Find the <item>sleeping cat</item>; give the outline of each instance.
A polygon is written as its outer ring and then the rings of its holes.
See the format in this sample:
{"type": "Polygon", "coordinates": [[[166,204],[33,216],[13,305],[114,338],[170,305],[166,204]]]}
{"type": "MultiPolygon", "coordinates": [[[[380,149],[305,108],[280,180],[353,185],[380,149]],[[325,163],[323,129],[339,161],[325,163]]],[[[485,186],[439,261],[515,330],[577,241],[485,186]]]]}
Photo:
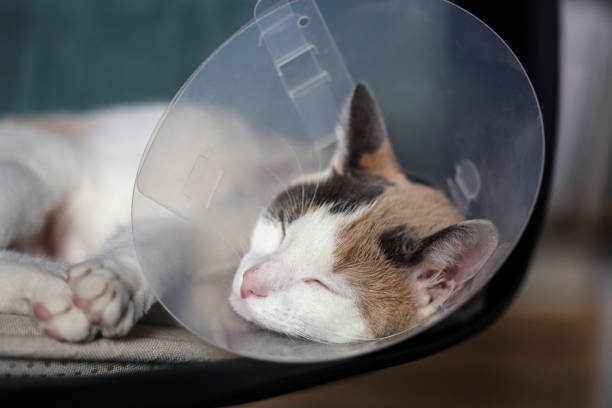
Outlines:
{"type": "Polygon", "coordinates": [[[492,223],[486,220],[462,221],[463,217],[442,193],[432,188],[406,180],[395,158],[382,117],[371,93],[365,85],[358,83],[347,106],[346,117],[341,123],[340,142],[330,167],[324,173],[305,177],[280,193],[262,213],[253,231],[250,250],[244,257],[234,277],[230,302],[236,312],[244,318],[270,330],[323,342],[346,342],[384,337],[402,331],[439,308],[460,285],[473,277],[497,247],[498,235],[492,223]]]}
{"type": "MultiPolygon", "coordinates": [[[[392,152],[381,115],[367,86],[357,85],[347,105],[347,116],[342,122],[339,147],[328,170],[303,178],[278,195],[260,216],[253,231],[250,250],[245,254],[234,276],[229,302],[239,315],[262,327],[290,335],[326,342],[345,342],[386,336],[402,330],[442,305],[459,285],[473,277],[497,246],[497,232],[489,220],[462,221],[462,216],[438,190],[408,181],[402,174],[392,152]]],[[[155,301],[135,257],[129,228],[131,195],[139,159],[156,122],[163,113],[163,105],[146,105],[100,111],[87,114],[8,119],[0,123],[0,312],[29,314],[35,317],[48,335],[56,339],[74,342],[125,335],[155,301]]]]}

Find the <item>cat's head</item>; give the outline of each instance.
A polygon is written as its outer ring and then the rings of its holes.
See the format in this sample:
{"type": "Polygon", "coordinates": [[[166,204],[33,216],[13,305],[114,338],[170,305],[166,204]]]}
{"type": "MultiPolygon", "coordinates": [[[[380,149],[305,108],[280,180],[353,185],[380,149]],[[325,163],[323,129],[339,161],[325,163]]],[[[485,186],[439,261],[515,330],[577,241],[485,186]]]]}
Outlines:
{"type": "Polygon", "coordinates": [[[250,250],[243,258],[234,278],[230,302],[237,313],[260,326],[279,332],[325,342],[346,342],[387,336],[401,331],[439,307],[459,285],[474,276],[497,246],[497,231],[487,220],[462,221],[462,215],[439,191],[407,180],[401,172],[393,153],[384,124],[373,97],[365,85],[358,84],[348,103],[338,150],[329,169],[325,172],[296,183],[278,195],[260,217],[252,234],[250,250]]]}

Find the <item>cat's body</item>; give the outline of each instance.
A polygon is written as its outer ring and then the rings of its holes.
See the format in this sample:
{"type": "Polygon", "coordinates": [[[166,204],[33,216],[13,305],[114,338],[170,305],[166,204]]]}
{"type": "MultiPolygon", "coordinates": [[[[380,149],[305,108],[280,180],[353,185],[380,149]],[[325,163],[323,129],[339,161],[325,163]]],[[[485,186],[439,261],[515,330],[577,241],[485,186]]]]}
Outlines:
{"type": "MultiPolygon", "coordinates": [[[[265,328],[318,341],[345,342],[385,336],[400,331],[440,306],[459,284],[473,276],[495,248],[498,237],[489,221],[467,221],[439,191],[408,181],[400,171],[374,101],[366,87],[358,85],[350,102],[339,149],[328,171],[305,178],[282,192],[262,213],[253,232],[251,247],[235,273],[230,302],[239,315],[265,328]]],[[[91,340],[99,333],[108,337],[125,334],[155,301],[136,260],[129,229],[132,190],[139,160],[152,129],[164,110],[160,104],[95,112],[77,116],[57,116],[4,120],[0,125],[0,312],[33,314],[53,338],[75,341],[91,340]]]]}
{"type": "Polygon", "coordinates": [[[99,331],[108,336],[125,334],[146,311],[154,301],[134,258],[129,228],[132,191],[139,161],[155,124],[165,109],[161,103],[137,106],[123,107],[77,115],[55,115],[6,119],[0,125],[0,312],[35,314],[50,335],[72,341],[91,340],[99,331]],[[68,273],[72,278],[67,284],[68,273]]]}

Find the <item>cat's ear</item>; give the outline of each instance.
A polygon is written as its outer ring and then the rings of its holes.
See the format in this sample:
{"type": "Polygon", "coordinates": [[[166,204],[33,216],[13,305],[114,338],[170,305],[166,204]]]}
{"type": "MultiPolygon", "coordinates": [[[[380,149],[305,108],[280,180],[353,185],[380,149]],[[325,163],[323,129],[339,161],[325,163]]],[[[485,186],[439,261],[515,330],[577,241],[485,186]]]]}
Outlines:
{"type": "Polygon", "coordinates": [[[435,307],[443,303],[453,292],[457,286],[473,277],[477,273],[493,252],[498,244],[498,233],[493,224],[487,220],[471,220],[458,223],[421,240],[415,253],[415,264],[411,269],[411,279],[415,292],[417,307],[423,308],[435,307]]]}
{"type": "Polygon", "coordinates": [[[385,123],[372,93],[364,83],[358,83],[355,87],[344,110],[341,126],[342,132],[338,149],[334,162],[337,171],[342,172],[351,169],[361,169],[373,174],[381,176],[388,176],[400,172],[390,144],[388,138],[385,123]]]}

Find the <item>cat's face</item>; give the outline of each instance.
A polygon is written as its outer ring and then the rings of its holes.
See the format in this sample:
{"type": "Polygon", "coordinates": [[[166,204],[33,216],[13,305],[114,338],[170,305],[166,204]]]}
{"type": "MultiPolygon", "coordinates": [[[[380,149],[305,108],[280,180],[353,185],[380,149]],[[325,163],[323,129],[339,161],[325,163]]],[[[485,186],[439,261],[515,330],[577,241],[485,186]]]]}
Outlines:
{"type": "Polygon", "coordinates": [[[278,195],[260,217],[253,232],[250,250],[243,258],[234,278],[230,302],[237,313],[258,325],[278,332],[324,342],[348,342],[382,337],[399,332],[433,311],[447,299],[456,287],[473,276],[497,246],[497,232],[489,221],[462,221],[462,216],[441,193],[431,188],[407,181],[396,162],[380,115],[373,98],[365,86],[357,85],[348,107],[348,117],[344,125],[345,132],[332,164],[326,172],[293,185],[278,195]]]}

